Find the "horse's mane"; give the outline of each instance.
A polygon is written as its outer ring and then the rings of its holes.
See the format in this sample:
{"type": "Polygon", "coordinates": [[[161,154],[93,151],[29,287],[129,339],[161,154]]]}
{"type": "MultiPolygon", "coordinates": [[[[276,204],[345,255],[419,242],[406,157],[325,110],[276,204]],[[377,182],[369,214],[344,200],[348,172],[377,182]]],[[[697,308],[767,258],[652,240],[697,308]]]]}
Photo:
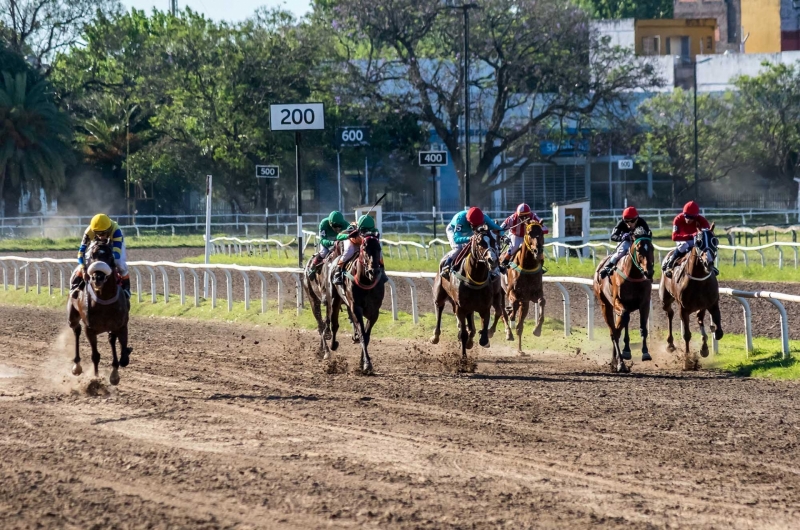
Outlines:
{"type": "Polygon", "coordinates": [[[645,228],[641,226],[637,226],[639,227],[636,227],[633,233],[633,237],[635,238],[646,237],[652,237],[652,232],[649,231],[645,228]]]}

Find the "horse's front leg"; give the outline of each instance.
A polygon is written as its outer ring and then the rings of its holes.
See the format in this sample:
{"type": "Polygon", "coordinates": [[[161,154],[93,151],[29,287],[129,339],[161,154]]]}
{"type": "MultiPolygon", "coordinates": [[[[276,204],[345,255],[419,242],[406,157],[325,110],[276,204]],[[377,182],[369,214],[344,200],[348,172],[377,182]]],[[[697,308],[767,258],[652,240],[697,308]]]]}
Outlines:
{"type": "Polygon", "coordinates": [[[119,383],[120,379],[118,371],[119,363],[117,355],[116,344],[118,338],[116,334],[109,332],[108,337],[109,344],[111,348],[112,354],[112,371],[109,380],[112,385],[116,385],[119,383]]]}
{"type": "Polygon", "coordinates": [[[99,378],[99,370],[100,354],[98,349],[97,338],[97,333],[92,330],[91,328],[87,328],[86,331],[87,338],[90,344],[92,352],[91,358],[94,366],[94,376],[99,378]]]}
{"type": "Polygon", "coordinates": [[[640,332],[642,339],[642,361],[651,361],[652,357],[649,353],[647,342],[648,334],[648,326],[650,307],[650,302],[649,299],[642,302],[639,308],[640,324],[640,332]]]}
{"type": "Polygon", "coordinates": [[[120,347],[120,355],[119,366],[123,368],[128,367],[130,360],[130,355],[132,352],[132,348],[128,346],[129,334],[127,323],[124,327],[119,330],[116,334],[119,341],[120,347]]]}
{"type": "Polygon", "coordinates": [[[442,314],[446,295],[442,286],[441,285],[441,280],[437,278],[433,289],[434,301],[434,307],[436,318],[436,322],[434,334],[430,339],[430,344],[438,344],[440,339],[442,314]]]}
{"type": "Polygon", "coordinates": [[[519,304],[519,312],[518,319],[516,324],[516,328],[518,345],[518,354],[523,355],[522,342],[524,327],[524,323],[526,318],[529,311],[529,306],[530,302],[527,300],[520,302],[515,300],[515,304],[519,304]]]}
{"type": "Polygon", "coordinates": [[[709,355],[708,340],[708,336],[705,328],[704,321],[706,310],[700,310],[697,314],[697,320],[702,339],[702,343],[700,352],[701,356],[705,358],[709,355]]]}
{"type": "Polygon", "coordinates": [[[337,338],[337,334],[339,327],[339,314],[342,301],[338,298],[329,302],[330,312],[331,342],[330,349],[325,352],[324,359],[327,360],[331,357],[331,351],[335,351],[338,349],[339,345],[337,338]]]}
{"type": "Polygon", "coordinates": [[[721,323],[721,314],[718,302],[711,307],[710,306],[709,311],[713,325],[714,326],[712,330],[714,332],[714,336],[716,340],[720,340],[723,338],[724,334],[721,323]]]}
{"type": "Polygon", "coordinates": [[[674,352],[676,349],[674,344],[673,329],[674,310],[672,306],[672,300],[671,296],[667,293],[665,297],[662,301],[662,306],[667,315],[668,319],[668,327],[667,350],[670,352],[674,352]]]}
{"type": "Polygon", "coordinates": [[[618,333],[624,332],[623,338],[624,346],[621,352],[623,360],[631,360],[631,352],[630,348],[628,327],[630,319],[630,314],[625,307],[624,307],[619,299],[615,299],[614,302],[615,324],[618,333]]]}
{"type": "Polygon", "coordinates": [[[369,333],[368,328],[365,329],[363,309],[362,307],[356,307],[353,312],[358,326],[361,338],[361,348],[362,352],[361,365],[361,371],[363,375],[371,375],[373,371],[371,360],[368,353],[369,333]]]}
{"type": "Polygon", "coordinates": [[[491,306],[488,307],[483,309],[484,310],[480,313],[481,323],[482,325],[479,337],[479,344],[481,347],[488,348],[490,344],[489,327],[489,323],[491,319],[491,306]]]}
{"type": "Polygon", "coordinates": [[[72,327],[73,332],[74,336],[74,362],[72,370],[73,375],[77,376],[81,375],[82,371],[80,354],[79,353],[80,347],[79,347],[81,331],[81,326],[79,322],[78,324],[72,327]]]}
{"type": "Polygon", "coordinates": [[[475,313],[471,312],[466,316],[466,320],[468,328],[468,339],[466,345],[467,349],[472,349],[474,345],[474,337],[476,333],[476,329],[474,321],[474,314],[475,313]]]}
{"type": "Polygon", "coordinates": [[[543,296],[536,301],[536,305],[538,309],[536,326],[533,331],[533,335],[537,337],[541,336],[542,328],[545,318],[544,313],[546,302],[543,296]]]}
{"type": "Polygon", "coordinates": [[[458,328],[458,337],[461,345],[462,355],[462,363],[466,366],[467,356],[467,345],[469,338],[468,321],[468,317],[462,309],[458,306],[457,310],[458,328]]]}
{"type": "Polygon", "coordinates": [[[691,354],[690,347],[691,334],[690,327],[690,312],[682,307],[681,310],[681,320],[683,327],[683,338],[685,343],[684,360],[684,369],[689,370],[696,370],[698,367],[698,363],[696,357],[691,354]]]}

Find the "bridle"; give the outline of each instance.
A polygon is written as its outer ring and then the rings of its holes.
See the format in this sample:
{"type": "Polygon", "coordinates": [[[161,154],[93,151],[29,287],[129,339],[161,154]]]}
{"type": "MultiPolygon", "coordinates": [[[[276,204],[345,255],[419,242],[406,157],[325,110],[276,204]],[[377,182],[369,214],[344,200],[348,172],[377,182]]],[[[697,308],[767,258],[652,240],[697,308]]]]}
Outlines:
{"type": "Polygon", "coordinates": [[[648,242],[652,244],[652,236],[641,236],[643,237],[636,238],[631,245],[628,255],[629,255],[632,263],[636,268],[642,274],[642,278],[632,278],[627,275],[617,266],[616,271],[624,281],[636,283],[651,281],[645,269],[640,265],[638,257],[637,247],[640,242],[648,242]]]}
{"type": "Polygon", "coordinates": [[[487,234],[476,232],[470,239],[470,248],[469,252],[470,256],[477,263],[487,265],[487,278],[482,281],[476,281],[465,267],[465,276],[454,270],[451,273],[469,287],[473,289],[482,289],[488,285],[491,279],[490,268],[490,259],[486,257],[486,254],[491,255],[492,247],[487,234]],[[481,242],[486,242],[487,246],[486,250],[481,252],[481,242]]]}
{"type": "Polygon", "coordinates": [[[527,269],[514,262],[509,263],[509,266],[514,270],[521,274],[530,274],[540,272],[542,269],[542,264],[538,257],[539,253],[541,250],[538,246],[538,236],[530,236],[529,227],[536,226],[541,227],[541,223],[531,220],[528,221],[523,239],[523,243],[527,249],[532,253],[537,262],[536,268],[531,269],[527,269]],[[532,244],[533,240],[537,242],[537,248],[533,248],[532,244]]]}
{"type": "Polygon", "coordinates": [[[359,287],[364,290],[370,290],[376,287],[383,276],[379,273],[381,268],[375,268],[373,262],[371,267],[367,267],[367,258],[374,261],[374,257],[368,255],[366,249],[368,242],[374,240],[379,241],[377,237],[370,235],[362,236],[362,242],[360,246],[357,262],[362,266],[360,268],[368,277],[373,274],[374,278],[371,283],[365,285],[359,282],[358,278],[345,270],[345,275],[359,287]]]}
{"type": "Polygon", "coordinates": [[[702,229],[697,235],[695,239],[695,245],[692,251],[698,258],[707,274],[701,278],[692,276],[688,274],[687,275],[691,280],[700,281],[704,281],[711,277],[714,273],[713,267],[716,260],[716,251],[720,242],[709,229],[702,229]],[[705,261],[701,258],[705,256],[705,261]]]}

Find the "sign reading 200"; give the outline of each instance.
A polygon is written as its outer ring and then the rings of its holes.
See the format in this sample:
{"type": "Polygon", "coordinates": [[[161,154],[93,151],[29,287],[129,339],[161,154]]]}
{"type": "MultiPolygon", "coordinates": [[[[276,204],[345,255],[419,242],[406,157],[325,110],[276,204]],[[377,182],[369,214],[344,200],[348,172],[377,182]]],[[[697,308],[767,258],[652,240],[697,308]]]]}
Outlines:
{"type": "Polygon", "coordinates": [[[292,130],[296,131],[305,130],[320,130],[324,129],[324,109],[322,103],[302,103],[300,104],[274,104],[270,106],[270,127],[272,131],[281,130],[292,130]]]}

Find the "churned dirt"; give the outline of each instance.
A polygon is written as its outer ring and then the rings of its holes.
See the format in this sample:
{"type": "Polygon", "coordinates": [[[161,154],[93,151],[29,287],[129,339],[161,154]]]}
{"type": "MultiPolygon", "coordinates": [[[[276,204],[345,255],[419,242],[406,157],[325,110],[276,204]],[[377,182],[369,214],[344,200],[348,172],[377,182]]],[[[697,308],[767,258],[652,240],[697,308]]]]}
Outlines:
{"type": "Polygon", "coordinates": [[[636,366],[632,375],[611,376],[599,359],[580,353],[544,353],[519,358],[497,341],[491,350],[475,348],[476,373],[456,374],[449,365],[455,345],[384,340],[372,342],[375,377],[355,376],[359,347],[344,340],[333,371],[315,357],[316,333],[177,319],[132,319],[133,355],[118,387],[109,387],[110,352],[102,339],[101,381],[92,381],[87,343],[82,338],[84,376],[71,376],[71,337],[62,311],[0,307],[0,510],[3,528],[310,528],[333,527],[416,528],[658,528],[796,528],[800,515],[800,474],[797,463],[800,434],[800,384],[736,378],[709,372],[681,373],[677,361],[658,354],[654,363],[636,366]]]}

